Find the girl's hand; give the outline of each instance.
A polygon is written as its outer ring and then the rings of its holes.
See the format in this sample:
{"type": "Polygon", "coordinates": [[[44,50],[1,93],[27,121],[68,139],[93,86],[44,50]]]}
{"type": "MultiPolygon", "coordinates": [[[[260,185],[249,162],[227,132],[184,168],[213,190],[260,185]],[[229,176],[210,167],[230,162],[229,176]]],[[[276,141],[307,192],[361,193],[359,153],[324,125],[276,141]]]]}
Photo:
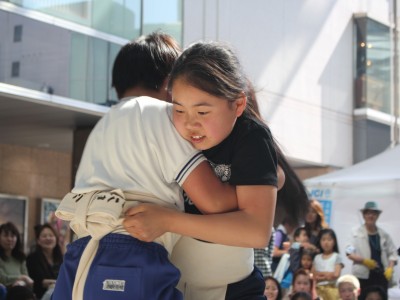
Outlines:
{"type": "Polygon", "coordinates": [[[126,212],[125,217],[123,224],[124,228],[134,237],[138,239],[146,242],[150,242],[163,234],[168,231],[168,220],[167,222],[169,216],[179,212],[174,210],[157,205],[151,204],[141,204],[137,206],[132,208],[131,208],[126,212]]]}

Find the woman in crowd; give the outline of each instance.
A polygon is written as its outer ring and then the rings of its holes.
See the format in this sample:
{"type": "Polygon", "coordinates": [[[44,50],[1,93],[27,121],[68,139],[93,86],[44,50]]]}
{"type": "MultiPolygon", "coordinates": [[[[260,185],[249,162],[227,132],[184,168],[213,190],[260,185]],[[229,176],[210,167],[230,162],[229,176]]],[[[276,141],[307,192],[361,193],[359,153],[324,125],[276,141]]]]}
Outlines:
{"type": "Polygon", "coordinates": [[[19,285],[26,286],[33,286],[33,280],[28,275],[26,264],[26,256],[22,248],[22,244],[19,231],[13,223],[8,222],[0,226],[0,283],[8,287],[19,285]]]}
{"type": "Polygon", "coordinates": [[[324,214],[322,206],[318,200],[314,199],[310,199],[308,213],[306,214],[305,225],[305,226],[309,233],[310,239],[310,243],[317,245],[318,237],[319,232],[323,229],[329,227],[325,220],[324,214]]]}
{"type": "Polygon", "coordinates": [[[38,299],[41,299],[45,292],[53,288],[57,278],[60,266],[63,260],[63,254],[59,242],[58,236],[53,227],[50,224],[46,223],[42,225],[35,226],[36,245],[35,249],[27,256],[27,266],[29,274],[34,279],[34,291],[38,299]]]}

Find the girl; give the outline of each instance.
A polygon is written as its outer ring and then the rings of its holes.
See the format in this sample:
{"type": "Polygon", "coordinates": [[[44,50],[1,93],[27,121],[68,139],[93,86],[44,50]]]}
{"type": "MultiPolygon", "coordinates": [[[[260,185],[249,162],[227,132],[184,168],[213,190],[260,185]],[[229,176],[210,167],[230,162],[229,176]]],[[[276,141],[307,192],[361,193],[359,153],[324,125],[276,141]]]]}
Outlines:
{"type": "Polygon", "coordinates": [[[34,292],[40,300],[47,290],[50,294],[52,292],[61,264],[63,261],[63,255],[57,234],[54,228],[50,224],[46,223],[45,224],[36,226],[35,228],[36,244],[35,250],[30,253],[27,258],[27,266],[29,274],[34,279],[34,292]]]}
{"type": "Polygon", "coordinates": [[[341,270],[344,266],[340,257],[337,242],[336,233],[331,229],[322,229],[319,234],[317,246],[320,250],[321,253],[315,256],[312,269],[312,273],[314,274],[317,284],[317,293],[325,300],[333,300],[339,297],[336,285],[336,280],[340,277],[341,270]]]}
{"type": "Polygon", "coordinates": [[[32,287],[34,281],[28,276],[28,272],[26,266],[26,256],[22,249],[22,245],[19,232],[16,226],[10,222],[0,225],[0,283],[7,287],[15,286],[19,285],[32,287]]]}
{"type": "Polygon", "coordinates": [[[314,256],[315,256],[315,252],[311,250],[304,249],[301,255],[300,260],[300,268],[302,268],[310,272],[312,268],[314,256]]]}
{"type": "Polygon", "coordinates": [[[183,237],[174,248],[171,259],[180,269],[182,277],[179,286],[184,293],[186,299],[237,299],[241,297],[248,299],[263,299],[264,283],[262,276],[253,266],[253,247],[265,247],[271,231],[276,199],[276,157],[274,153],[276,146],[267,127],[258,117],[251,105],[248,82],[243,74],[237,58],[229,48],[216,43],[197,43],[186,50],[177,61],[170,75],[169,88],[172,94],[173,110],[173,122],[179,133],[196,148],[201,149],[222,181],[235,185],[238,198],[238,210],[227,214],[201,216],[199,211],[187,197],[185,205],[186,214],[149,205],[142,205],[130,210],[124,224],[126,228],[132,235],[149,241],[167,231],[173,232],[192,237],[183,237]],[[206,240],[218,244],[205,243],[196,239],[206,240]],[[240,247],[228,247],[217,244],[232,245],[240,247]]]}
{"type": "Polygon", "coordinates": [[[308,293],[311,297],[313,300],[319,299],[317,295],[313,278],[309,271],[300,268],[294,273],[293,278],[291,289],[291,290],[285,298],[286,300],[291,299],[293,295],[299,292],[301,292],[308,293]]]}
{"type": "Polygon", "coordinates": [[[272,276],[268,276],[266,277],[265,278],[265,287],[264,296],[267,297],[268,300],[281,300],[282,298],[282,292],[278,281],[272,276]]]}

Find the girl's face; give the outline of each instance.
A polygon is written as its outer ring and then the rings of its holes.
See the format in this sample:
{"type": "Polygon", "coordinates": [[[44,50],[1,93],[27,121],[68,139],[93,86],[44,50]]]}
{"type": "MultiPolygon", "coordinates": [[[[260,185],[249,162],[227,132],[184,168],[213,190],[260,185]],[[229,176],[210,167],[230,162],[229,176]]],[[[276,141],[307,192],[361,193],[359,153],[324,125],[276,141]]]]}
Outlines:
{"type": "Polygon", "coordinates": [[[314,209],[310,207],[308,210],[308,211],[305,218],[306,223],[312,224],[316,222],[317,220],[317,213],[314,209]]]}
{"type": "Polygon", "coordinates": [[[303,255],[301,258],[301,267],[308,270],[311,270],[313,261],[312,257],[309,255],[303,255]]]}
{"type": "Polygon", "coordinates": [[[264,296],[266,296],[268,300],[276,300],[278,295],[278,287],[274,281],[270,279],[267,279],[266,281],[266,285],[264,293],[264,296]]]}
{"type": "Polygon", "coordinates": [[[296,241],[301,243],[304,242],[309,242],[309,239],[306,231],[305,230],[301,230],[299,236],[295,238],[296,241]]]}
{"type": "Polygon", "coordinates": [[[220,143],[230,134],[237,119],[243,112],[246,104],[246,100],[244,96],[231,103],[224,99],[209,94],[188,84],[183,78],[177,78],[174,83],[172,89],[173,119],[174,125],[181,136],[190,142],[196,149],[205,150],[217,145],[220,143]]]}
{"type": "Polygon", "coordinates": [[[56,237],[51,229],[47,228],[44,228],[41,232],[37,241],[38,245],[40,245],[43,249],[47,249],[52,250],[56,245],[56,237]]]}
{"type": "Polygon", "coordinates": [[[320,243],[321,247],[323,250],[323,252],[328,253],[332,252],[335,244],[335,240],[333,238],[330,234],[323,234],[321,237],[320,243]]]}
{"type": "Polygon", "coordinates": [[[17,240],[17,236],[10,232],[8,232],[2,231],[0,235],[0,244],[6,253],[9,253],[15,248],[17,240]]]}
{"type": "Polygon", "coordinates": [[[311,288],[310,277],[302,274],[297,276],[293,284],[293,292],[311,292],[311,288]]]}

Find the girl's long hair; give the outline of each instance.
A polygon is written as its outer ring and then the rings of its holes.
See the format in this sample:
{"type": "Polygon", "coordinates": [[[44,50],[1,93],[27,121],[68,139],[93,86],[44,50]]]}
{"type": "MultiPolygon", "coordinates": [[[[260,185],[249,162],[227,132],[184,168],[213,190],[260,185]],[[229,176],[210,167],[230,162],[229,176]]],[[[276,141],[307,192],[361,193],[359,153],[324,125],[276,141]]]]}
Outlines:
{"type": "MultiPolygon", "coordinates": [[[[15,246],[12,250],[11,255],[16,259],[21,262],[22,262],[26,259],[26,255],[23,250],[23,246],[21,240],[21,236],[16,226],[11,222],[3,223],[0,227],[0,234],[5,233],[11,234],[17,237],[16,245],[15,246]]],[[[0,258],[4,260],[8,260],[8,258],[5,253],[3,248],[0,245],[0,258]]]]}
{"type": "MultiPolygon", "coordinates": [[[[168,85],[168,90],[171,92],[174,82],[179,78],[184,80],[190,85],[217,97],[223,98],[230,102],[234,102],[244,94],[247,98],[247,105],[243,115],[268,128],[267,124],[261,118],[254,89],[251,83],[245,75],[238,59],[232,50],[227,45],[215,42],[198,42],[187,48],[181,55],[176,62],[170,74],[168,85]]],[[[277,209],[283,209],[286,216],[290,219],[292,224],[299,224],[303,222],[308,208],[308,196],[305,187],[290,165],[277,141],[272,136],[278,163],[283,170],[286,178],[284,186],[278,191],[277,198],[277,209]]]]}

